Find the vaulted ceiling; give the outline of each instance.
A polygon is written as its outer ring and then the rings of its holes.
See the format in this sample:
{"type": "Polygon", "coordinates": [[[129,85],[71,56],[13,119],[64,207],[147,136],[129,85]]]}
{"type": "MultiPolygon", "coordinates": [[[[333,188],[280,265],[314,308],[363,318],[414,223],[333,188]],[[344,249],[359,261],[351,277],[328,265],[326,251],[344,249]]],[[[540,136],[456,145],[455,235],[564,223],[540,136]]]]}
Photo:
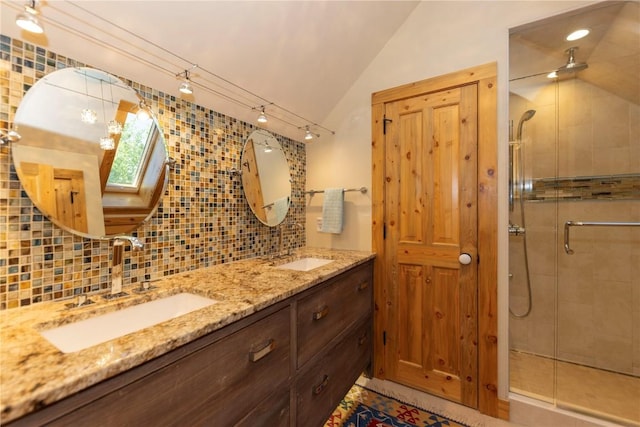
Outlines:
{"type": "Polygon", "coordinates": [[[20,30],[14,23],[15,16],[23,9],[24,1],[2,1],[0,10],[2,34],[40,45],[54,52],[176,96],[182,79],[175,75],[189,69],[195,92],[184,99],[254,124],[262,105],[271,121],[262,127],[301,140],[303,133],[299,128],[311,123],[312,132],[322,135],[329,132],[319,125],[419,3],[415,1],[69,1],[37,1],[46,33],[38,36],[20,30]]]}
{"type": "Polygon", "coordinates": [[[588,68],[566,77],[578,78],[636,104],[640,104],[640,1],[606,1],[590,7],[525,25],[513,31],[510,40],[510,79],[516,79],[539,74],[542,80],[546,78],[546,74],[566,64],[568,57],[566,52],[569,47],[578,47],[575,53],[575,63],[586,63],[588,68]],[[580,28],[590,29],[590,34],[585,38],[571,42],[564,39],[569,33],[580,28]]]}
{"type": "MultiPolygon", "coordinates": [[[[38,36],[20,30],[14,23],[15,16],[23,9],[24,0],[3,0],[0,4],[1,32],[6,35],[40,45],[54,52],[214,110],[254,124],[262,105],[271,121],[261,127],[300,140],[308,123],[314,133],[327,136],[330,130],[321,126],[326,117],[420,2],[416,1],[293,0],[287,1],[200,1],[120,0],[69,1],[49,0],[37,1],[46,33],[38,36]],[[182,95],[177,91],[182,79],[175,75],[188,70],[196,91],[191,95],[182,95]]],[[[510,79],[548,72],[566,63],[566,48],[577,44],[576,62],[588,62],[589,68],[578,73],[578,77],[636,103],[640,102],[640,45],[639,2],[606,1],[588,8],[586,13],[576,11],[520,27],[512,33],[510,45],[510,79]],[[593,31],[589,37],[572,44],[563,40],[568,30],[578,26],[587,26],[593,31]]]]}

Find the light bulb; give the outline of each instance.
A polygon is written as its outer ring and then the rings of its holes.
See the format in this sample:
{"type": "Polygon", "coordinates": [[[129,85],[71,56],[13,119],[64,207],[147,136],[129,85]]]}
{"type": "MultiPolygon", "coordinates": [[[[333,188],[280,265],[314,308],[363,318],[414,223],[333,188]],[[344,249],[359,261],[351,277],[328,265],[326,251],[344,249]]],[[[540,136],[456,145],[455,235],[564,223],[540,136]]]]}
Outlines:
{"type": "Polygon", "coordinates": [[[121,134],[122,130],[122,126],[119,122],[115,120],[111,120],[107,125],[107,129],[109,134],[113,134],[117,135],[121,134]]]}
{"type": "Polygon", "coordinates": [[[313,135],[308,128],[305,133],[305,135],[304,139],[307,140],[311,140],[313,139],[313,135]]]}
{"type": "Polygon", "coordinates": [[[179,91],[185,94],[191,94],[193,93],[193,89],[189,81],[187,80],[180,85],[179,91]]]}
{"type": "Polygon", "coordinates": [[[105,136],[100,138],[100,148],[103,150],[113,150],[115,147],[115,143],[114,139],[109,136],[105,136]]]}
{"type": "Polygon", "coordinates": [[[258,122],[262,123],[266,123],[268,121],[263,108],[260,114],[257,119],[258,122]]]}
{"type": "Polygon", "coordinates": [[[86,108],[81,111],[81,121],[88,124],[95,124],[97,120],[97,114],[95,111],[88,108],[86,108]]]}
{"type": "Polygon", "coordinates": [[[568,41],[573,41],[578,40],[585,37],[591,32],[587,29],[579,29],[575,31],[574,31],[567,36],[566,39],[568,41]]]}
{"type": "Polygon", "coordinates": [[[16,18],[16,24],[21,28],[27,31],[34,33],[39,34],[43,33],[43,28],[35,15],[38,13],[35,8],[27,5],[25,9],[24,13],[19,14],[16,18]]]}

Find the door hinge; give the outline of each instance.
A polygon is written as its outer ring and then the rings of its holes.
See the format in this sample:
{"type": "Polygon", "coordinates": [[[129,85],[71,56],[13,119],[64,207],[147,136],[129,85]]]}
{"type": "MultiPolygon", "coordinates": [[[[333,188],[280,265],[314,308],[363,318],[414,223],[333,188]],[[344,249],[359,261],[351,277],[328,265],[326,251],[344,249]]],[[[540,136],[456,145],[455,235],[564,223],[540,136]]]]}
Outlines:
{"type": "Polygon", "coordinates": [[[387,122],[388,123],[392,123],[392,120],[386,118],[386,115],[384,115],[383,120],[383,134],[386,135],[387,122]]]}
{"type": "Polygon", "coordinates": [[[383,331],[383,345],[386,345],[386,331],[383,331]]]}
{"type": "Polygon", "coordinates": [[[387,239],[386,238],[386,223],[383,223],[383,240],[387,239]]]}

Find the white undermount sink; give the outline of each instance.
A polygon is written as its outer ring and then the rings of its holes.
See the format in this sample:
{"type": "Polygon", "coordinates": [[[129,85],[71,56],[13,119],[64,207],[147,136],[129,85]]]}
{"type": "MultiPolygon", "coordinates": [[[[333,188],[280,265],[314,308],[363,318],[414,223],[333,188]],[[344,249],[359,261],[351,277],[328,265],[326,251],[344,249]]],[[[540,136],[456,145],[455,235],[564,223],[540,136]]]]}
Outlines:
{"type": "Polygon", "coordinates": [[[333,262],[332,260],[310,257],[305,257],[307,258],[302,258],[277,266],[277,268],[293,270],[300,271],[309,271],[333,262]]]}
{"type": "Polygon", "coordinates": [[[186,314],[199,309],[215,304],[216,300],[189,293],[181,293],[143,303],[54,328],[45,330],[39,333],[64,353],[72,353],[143,329],[186,314]]]}

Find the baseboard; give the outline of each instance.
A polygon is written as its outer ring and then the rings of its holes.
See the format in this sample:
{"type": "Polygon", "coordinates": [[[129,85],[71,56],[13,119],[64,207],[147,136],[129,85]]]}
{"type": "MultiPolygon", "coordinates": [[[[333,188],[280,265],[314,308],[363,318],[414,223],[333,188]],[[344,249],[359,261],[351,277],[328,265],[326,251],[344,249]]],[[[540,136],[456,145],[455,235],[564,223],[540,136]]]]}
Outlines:
{"type": "Polygon", "coordinates": [[[509,421],[510,417],[510,401],[508,400],[498,399],[498,418],[509,421]]]}

